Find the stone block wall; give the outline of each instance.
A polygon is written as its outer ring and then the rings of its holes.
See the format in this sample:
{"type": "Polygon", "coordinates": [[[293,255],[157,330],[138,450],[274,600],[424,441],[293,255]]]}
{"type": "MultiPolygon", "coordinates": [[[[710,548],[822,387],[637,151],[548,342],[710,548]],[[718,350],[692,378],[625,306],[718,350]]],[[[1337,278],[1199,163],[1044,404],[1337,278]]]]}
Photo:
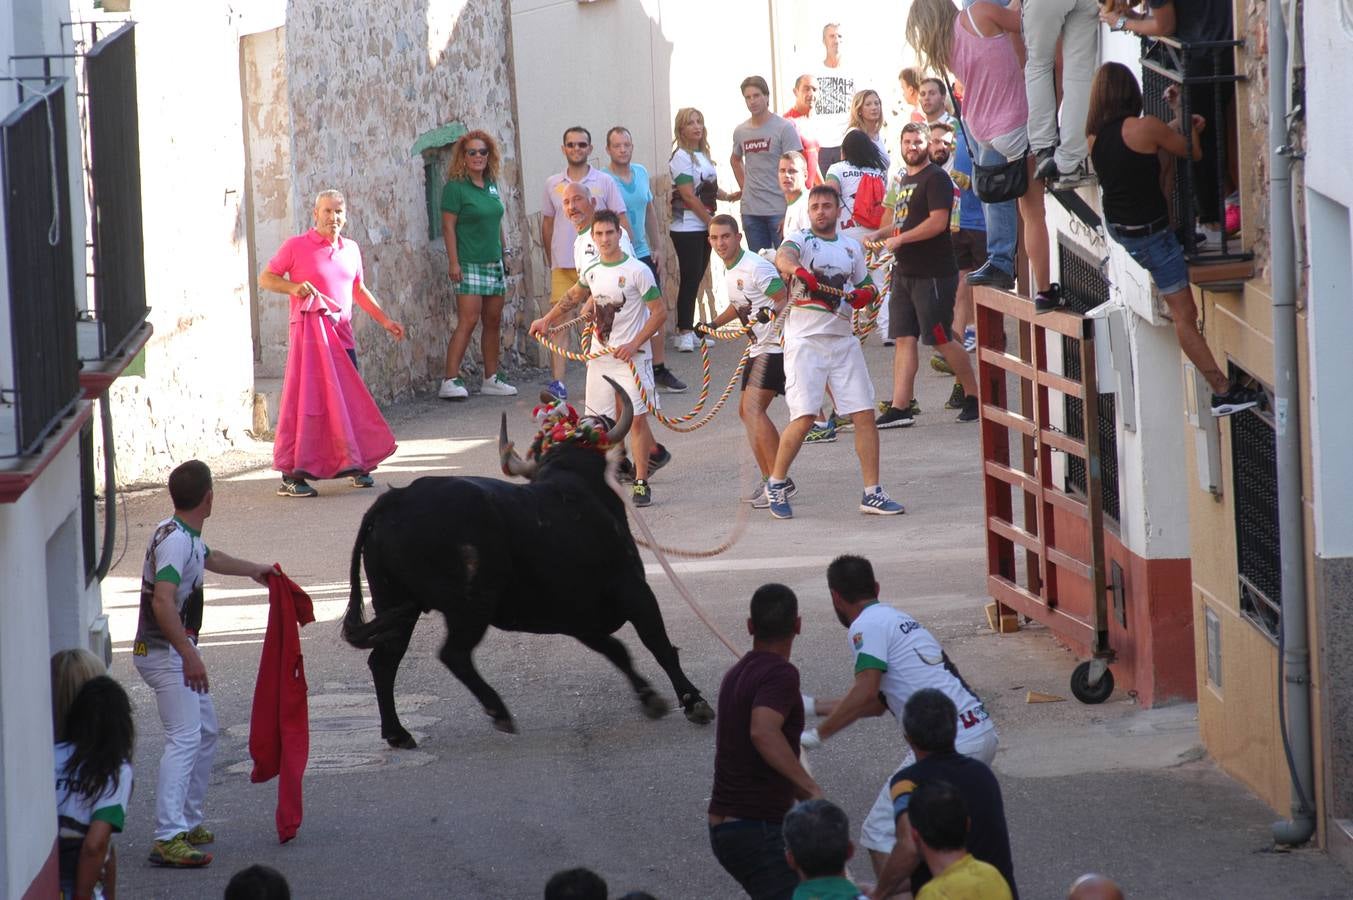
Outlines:
{"type": "MultiPolygon", "coordinates": [[[[442,375],[445,348],[456,318],[442,239],[428,237],[423,161],[409,152],[419,134],[454,120],[491,133],[504,157],[499,180],[507,211],[505,227],[508,247],[529,246],[521,191],[511,80],[508,3],[504,0],[365,0],[344,4],[292,0],[287,11],[286,77],[291,116],[292,215],[297,231],[309,225],[313,196],[322,189],[337,188],[346,194],[349,219],[347,234],[362,246],[368,286],[394,318],[406,325],[408,340],[398,345],[363,312],[356,312],[356,334],[363,375],[377,401],[386,402],[432,388],[442,375]]],[[[529,323],[522,275],[512,277],[503,314],[503,344],[509,349],[517,340],[517,328],[529,323]]],[[[481,375],[477,337],[466,356],[466,376],[481,375]]],[[[503,361],[510,368],[519,363],[510,349],[503,361]]]]}

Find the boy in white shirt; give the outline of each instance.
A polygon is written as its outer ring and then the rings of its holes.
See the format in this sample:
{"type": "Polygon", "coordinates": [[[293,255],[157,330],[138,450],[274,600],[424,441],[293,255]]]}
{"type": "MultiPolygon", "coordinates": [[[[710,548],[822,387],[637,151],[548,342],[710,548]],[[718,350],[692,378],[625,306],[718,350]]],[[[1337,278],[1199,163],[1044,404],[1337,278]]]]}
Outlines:
{"type": "Polygon", "coordinates": [[[636,506],[649,506],[653,498],[647,480],[654,441],[647,414],[652,403],[655,409],[657,400],[648,341],[660,330],[666,318],[666,308],[648,267],[622,250],[620,244],[622,233],[618,215],[606,209],[596,212],[591,227],[599,258],[580,274],[579,280],[547,314],[530,325],[531,334],[547,334],[553,322],[585,300],[583,315],[594,323],[594,347],[612,349],[611,353],[588,361],[585,406],[587,413],[617,418],[615,393],[603,378],[607,375],[626,388],[635,409],[630,435],[631,455],[636,473],[631,495],[636,506]],[[647,396],[647,403],[639,391],[639,384],[647,396]]]}

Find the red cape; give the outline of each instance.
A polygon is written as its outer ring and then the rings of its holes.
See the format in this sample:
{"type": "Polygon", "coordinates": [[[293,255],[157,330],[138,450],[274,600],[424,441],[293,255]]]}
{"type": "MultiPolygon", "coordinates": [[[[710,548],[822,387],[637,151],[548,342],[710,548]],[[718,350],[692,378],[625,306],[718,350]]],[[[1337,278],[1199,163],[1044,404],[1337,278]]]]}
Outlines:
{"type": "Polygon", "coordinates": [[[309,757],[307,690],[298,627],[314,621],[312,601],[305,592],[275,566],[275,573],[269,577],[269,619],[262,651],[251,716],[249,748],[254,765],[250,781],[260,784],[280,775],[275,819],[280,842],[284,843],[295,837],[302,819],[302,779],[309,757]]]}

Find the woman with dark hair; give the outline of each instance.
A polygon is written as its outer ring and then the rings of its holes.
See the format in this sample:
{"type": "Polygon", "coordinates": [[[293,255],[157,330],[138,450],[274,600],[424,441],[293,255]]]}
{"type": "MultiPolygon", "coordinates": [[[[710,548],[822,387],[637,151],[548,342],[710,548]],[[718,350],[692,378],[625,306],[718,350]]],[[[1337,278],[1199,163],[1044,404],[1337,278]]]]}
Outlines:
{"type": "Polygon", "coordinates": [[[115,896],[116,859],[111,846],[111,833],[122,831],[133,784],[131,761],[134,742],[134,728],[129,699],[120,684],[104,674],[87,680],[71,704],[64,725],[65,740],[55,745],[55,775],[59,836],[59,878],[63,897],[81,900],[115,896]]]}
{"type": "Polygon", "coordinates": [[[437,395],[443,399],[465,399],[469,394],[459,370],[476,324],[482,322],[481,345],[483,364],[482,394],[513,397],[518,392],[499,371],[501,318],[506,286],[502,224],[504,208],[497,184],[501,157],[495,140],[487,133],[477,129],[462,136],[453,147],[447,182],[441,195],[442,234],[449,260],[448,273],[456,296],[457,322],[446,351],[445,374],[437,395]]]}
{"type": "Polygon", "coordinates": [[[836,188],[841,197],[841,208],[838,226],[850,236],[879,228],[884,210],[883,201],[886,190],[888,162],[867,132],[857,129],[846,133],[842,141],[841,160],[831,165],[825,175],[826,182],[836,188]]]}
{"type": "Polygon", "coordinates": [[[1197,161],[1201,156],[1201,136],[1207,124],[1202,116],[1193,114],[1189,139],[1160,119],[1143,113],[1142,93],[1134,75],[1125,65],[1111,62],[1100,67],[1092,83],[1086,130],[1092,161],[1100,182],[1106,230],[1151,277],[1159,293],[1169,307],[1181,350],[1206,378],[1213,392],[1211,409],[1214,416],[1226,416],[1257,405],[1264,394],[1230,381],[1219,367],[1197,325],[1197,313],[1182,248],[1171,227],[1166,199],[1161,187],[1161,153],[1197,161]]]}

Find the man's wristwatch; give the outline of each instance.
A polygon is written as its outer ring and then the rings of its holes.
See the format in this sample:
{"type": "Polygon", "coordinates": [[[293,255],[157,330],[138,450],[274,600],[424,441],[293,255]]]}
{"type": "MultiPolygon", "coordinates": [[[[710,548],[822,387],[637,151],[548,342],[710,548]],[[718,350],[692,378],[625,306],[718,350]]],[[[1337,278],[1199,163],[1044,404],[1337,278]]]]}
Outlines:
{"type": "Polygon", "coordinates": [[[1126,30],[1126,26],[1128,19],[1127,15],[1120,15],[1110,30],[1122,32],[1126,30]]]}

